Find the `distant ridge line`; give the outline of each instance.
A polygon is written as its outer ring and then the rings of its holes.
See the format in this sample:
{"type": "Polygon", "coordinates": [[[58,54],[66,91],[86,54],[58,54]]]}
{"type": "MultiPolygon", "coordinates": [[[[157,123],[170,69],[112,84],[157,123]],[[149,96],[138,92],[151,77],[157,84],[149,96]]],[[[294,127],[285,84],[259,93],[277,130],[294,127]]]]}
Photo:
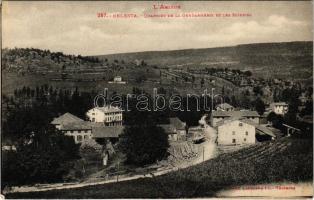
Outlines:
{"type": "Polygon", "coordinates": [[[131,54],[150,53],[170,52],[190,51],[205,50],[213,49],[212,50],[218,49],[222,49],[233,48],[242,46],[261,45],[280,44],[291,44],[295,43],[299,44],[306,43],[313,43],[313,41],[290,41],[288,42],[271,42],[253,43],[247,43],[234,45],[228,46],[207,47],[203,48],[191,48],[179,49],[163,50],[159,50],[141,51],[128,52],[118,53],[105,54],[97,55],[89,55],[91,56],[98,57],[109,56],[120,55],[131,54]]]}

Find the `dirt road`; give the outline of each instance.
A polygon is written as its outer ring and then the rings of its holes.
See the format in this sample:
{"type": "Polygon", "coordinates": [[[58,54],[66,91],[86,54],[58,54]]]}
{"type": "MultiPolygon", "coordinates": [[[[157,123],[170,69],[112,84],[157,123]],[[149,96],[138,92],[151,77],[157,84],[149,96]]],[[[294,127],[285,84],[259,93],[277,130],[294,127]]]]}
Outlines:
{"type": "Polygon", "coordinates": [[[157,176],[159,176],[168,173],[172,171],[178,170],[178,168],[171,168],[173,169],[169,169],[159,170],[150,174],[127,176],[120,175],[117,181],[117,177],[112,177],[108,180],[102,180],[94,182],[85,182],[79,183],[81,182],[66,183],[46,184],[40,184],[32,186],[30,186],[12,187],[9,191],[4,191],[4,193],[28,192],[47,191],[52,190],[65,189],[78,188],[88,186],[89,186],[112,183],[125,181],[148,177],[157,176]]]}

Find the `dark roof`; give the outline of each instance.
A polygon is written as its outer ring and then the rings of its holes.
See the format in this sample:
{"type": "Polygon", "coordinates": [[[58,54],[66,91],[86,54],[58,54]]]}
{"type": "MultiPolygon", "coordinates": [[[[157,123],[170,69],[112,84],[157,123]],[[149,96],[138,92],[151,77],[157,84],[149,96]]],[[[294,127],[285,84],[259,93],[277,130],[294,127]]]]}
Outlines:
{"type": "Polygon", "coordinates": [[[205,129],[200,126],[193,126],[189,127],[188,131],[189,133],[192,132],[200,132],[205,131],[203,130],[205,129]]]}
{"type": "Polygon", "coordinates": [[[85,121],[81,121],[79,122],[74,122],[66,124],[61,125],[60,130],[91,130],[94,138],[117,138],[122,132],[124,127],[122,126],[106,126],[102,123],[96,123],[85,121]]]}
{"type": "Polygon", "coordinates": [[[75,116],[70,113],[66,113],[62,115],[56,118],[55,117],[51,123],[52,124],[56,125],[61,124],[65,124],[75,122],[81,122],[85,121],[75,116]]]}
{"type": "Polygon", "coordinates": [[[234,119],[230,120],[226,119],[227,120],[222,120],[218,122],[217,121],[217,126],[221,126],[225,124],[230,123],[234,121],[240,121],[240,122],[248,124],[255,127],[256,131],[257,134],[264,135],[269,135],[273,137],[277,137],[276,136],[274,133],[275,130],[272,129],[262,125],[258,124],[251,120],[247,119],[234,119]]]}
{"type": "Polygon", "coordinates": [[[274,130],[269,128],[265,126],[258,125],[257,127],[256,125],[256,133],[262,135],[268,135],[273,137],[277,137],[278,136],[274,134],[274,130]]]}
{"type": "Polygon", "coordinates": [[[224,104],[219,104],[215,107],[217,108],[217,107],[225,109],[231,108],[235,108],[233,106],[227,103],[222,103],[224,104]]]}
{"type": "Polygon", "coordinates": [[[157,125],[162,128],[163,128],[166,133],[168,134],[172,134],[176,133],[175,129],[176,129],[174,125],[170,124],[159,124],[161,125],[157,125]]]}
{"type": "Polygon", "coordinates": [[[75,122],[64,124],[61,125],[60,130],[90,130],[92,129],[92,125],[91,122],[85,121],[78,121],[80,122],[75,122]]]}
{"type": "Polygon", "coordinates": [[[96,109],[104,113],[120,112],[122,112],[122,110],[117,107],[113,106],[106,106],[104,107],[97,107],[93,108],[96,109]]]}
{"type": "Polygon", "coordinates": [[[285,102],[273,102],[275,103],[271,103],[270,106],[270,107],[277,106],[287,106],[289,105],[285,102]]]}
{"type": "Polygon", "coordinates": [[[313,115],[306,115],[298,119],[302,122],[309,123],[309,124],[313,124],[313,115]]]}
{"type": "Polygon", "coordinates": [[[278,138],[282,137],[283,134],[282,133],[280,130],[273,127],[268,127],[268,125],[258,125],[260,126],[256,127],[257,134],[264,135],[270,135],[270,136],[278,138]]]}
{"type": "Polygon", "coordinates": [[[213,111],[212,114],[213,117],[232,117],[236,118],[247,117],[259,117],[260,115],[255,111],[244,110],[240,111],[223,111],[219,110],[217,111],[213,111]]]}
{"type": "Polygon", "coordinates": [[[221,120],[216,123],[216,127],[218,127],[228,123],[232,122],[236,120],[240,120],[241,119],[233,118],[229,118],[221,120]]]}
{"type": "Polygon", "coordinates": [[[164,129],[166,133],[171,134],[177,133],[176,132],[176,130],[185,130],[185,128],[186,124],[179,119],[180,118],[174,117],[173,118],[169,118],[169,124],[159,124],[158,126],[164,129]]]}
{"type": "Polygon", "coordinates": [[[93,138],[117,138],[122,134],[124,127],[122,126],[98,126],[96,127],[92,127],[92,132],[93,138]]]}
{"type": "Polygon", "coordinates": [[[185,129],[185,125],[186,126],[184,122],[182,122],[179,118],[175,117],[171,118],[169,118],[170,124],[172,124],[175,128],[179,130],[181,129],[185,129]]]}

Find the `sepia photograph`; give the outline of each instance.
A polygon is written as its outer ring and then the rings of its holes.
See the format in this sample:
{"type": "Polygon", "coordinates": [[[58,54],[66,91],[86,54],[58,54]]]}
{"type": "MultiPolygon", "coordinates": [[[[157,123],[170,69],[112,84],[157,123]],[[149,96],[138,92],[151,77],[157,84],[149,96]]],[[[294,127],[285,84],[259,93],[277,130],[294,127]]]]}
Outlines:
{"type": "Polygon", "coordinates": [[[1,199],[180,199],[184,198],[253,199],[288,198],[313,199],[313,1],[18,1],[2,0],[1,7],[1,199]]]}

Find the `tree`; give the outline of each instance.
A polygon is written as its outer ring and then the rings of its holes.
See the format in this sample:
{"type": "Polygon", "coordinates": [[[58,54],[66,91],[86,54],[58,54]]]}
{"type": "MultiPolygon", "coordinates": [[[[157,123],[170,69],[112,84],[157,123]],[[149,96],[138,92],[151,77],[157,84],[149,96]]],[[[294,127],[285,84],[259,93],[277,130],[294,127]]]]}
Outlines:
{"type": "Polygon", "coordinates": [[[297,126],[297,116],[295,112],[292,112],[288,111],[284,116],[284,122],[289,125],[293,126],[297,126]]]}
{"type": "Polygon", "coordinates": [[[248,76],[252,76],[252,72],[250,71],[246,71],[245,70],[244,75],[248,76]]]}
{"type": "Polygon", "coordinates": [[[235,96],[233,94],[231,97],[231,101],[230,102],[232,106],[237,107],[238,105],[238,103],[235,96]]]}
{"type": "Polygon", "coordinates": [[[291,93],[290,89],[288,88],[287,88],[283,90],[281,96],[281,101],[288,102],[292,94],[291,93]]]}
{"type": "Polygon", "coordinates": [[[313,114],[313,102],[311,101],[307,101],[305,104],[305,108],[301,110],[303,111],[300,112],[300,116],[309,115],[313,114]]]}
{"type": "Polygon", "coordinates": [[[224,99],[225,103],[229,103],[230,105],[231,101],[229,96],[225,96],[224,99]]]}
{"type": "Polygon", "coordinates": [[[147,64],[143,59],[141,62],[141,66],[147,66],[147,64]]]}
{"type": "Polygon", "coordinates": [[[205,82],[204,79],[205,78],[202,78],[200,84],[201,82],[201,89],[203,87],[205,82]]]}
{"type": "Polygon", "coordinates": [[[274,127],[282,130],[283,126],[282,125],[284,121],[282,116],[280,115],[275,114],[277,113],[271,112],[267,117],[267,121],[271,122],[274,127]]]}
{"type": "Polygon", "coordinates": [[[281,93],[279,89],[277,88],[275,88],[273,92],[273,98],[274,102],[277,102],[281,100],[281,93]]]}
{"type": "Polygon", "coordinates": [[[313,87],[308,87],[306,90],[306,96],[308,97],[312,97],[313,93],[313,87]]]}
{"type": "Polygon", "coordinates": [[[263,95],[263,92],[260,86],[254,86],[253,89],[253,91],[256,96],[259,95],[263,95]]]}
{"type": "Polygon", "coordinates": [[[195,80],[195,76],[192,76],[192,82],[194,85],[195,80]]]}
{"type": "Polygon", "coordinates": [[[33,183],[46,183],[62,181],[62,177],[69,171],[70,167],[67,162],[79,158],[78,153],[78,145],[74,143],[73,137],[68,136],[64,136],[61,132],[55,131],[53,127],[49,127],[47,131],[34,133],[32,137],[25,143],[20,143],[17,147],[16,152],[9,152],[3,163],[3,181],[4,185],[17,185],[33,183]]]}
{"type": "Polygon", "coordinates": [[[135,75],[135,79],[136,83],[141,83],[147,80],[147,78],[144,72],[139,72],[135,75]]]}
{"type": "Polygon", "coordinates": [[[259,115],[263,115],[263,114],[265,111],[265,105],[263,101],[259,98],[257,98],[255,102],[255,108],[259,115]]]}
{"type": "Polygon", "coordinates": [[[84,140],[81,145],[80,148],[80,155],[84,155],[97,154],[101,155],[101,154],[103,150],[103,146],[99,144],[94,140],[92,139],[88,139],[90,140],[84,140]]]}
{"type": "Polygon", "coordinates": [[[28,139],[35,131],[35,133],[43,131],[50,122],[54,115],[53,111],[49,110],[46,106],[35,106],[37,107],[27,108],[13,109],[9,114],[6,121],[3,125],[3,134],[5,137],[9,137],[14,140],[21,140],[28,139]]]}
{"type": "Polygon", "coordinates": [[[167,155],[167,150],[169,146],[168,140],[168,136],[162,128],[152,125],[144,126],[140,125],[132,125],[134,126],[129,126],[125,128],[122,137],[123,138],[119,145],[121,149],[126,155],[127,159],[127,163],[134,164],[140,166],[153,163],[166,157],[167,155]]]}
{"type": "Polygon", "coordinates": [[[251,103],[250,98],[246,95],[242,95],[241,97],[240,95],[239,105],[244,108],[247,109],[249,109],[251,107],[251,103]]]}

